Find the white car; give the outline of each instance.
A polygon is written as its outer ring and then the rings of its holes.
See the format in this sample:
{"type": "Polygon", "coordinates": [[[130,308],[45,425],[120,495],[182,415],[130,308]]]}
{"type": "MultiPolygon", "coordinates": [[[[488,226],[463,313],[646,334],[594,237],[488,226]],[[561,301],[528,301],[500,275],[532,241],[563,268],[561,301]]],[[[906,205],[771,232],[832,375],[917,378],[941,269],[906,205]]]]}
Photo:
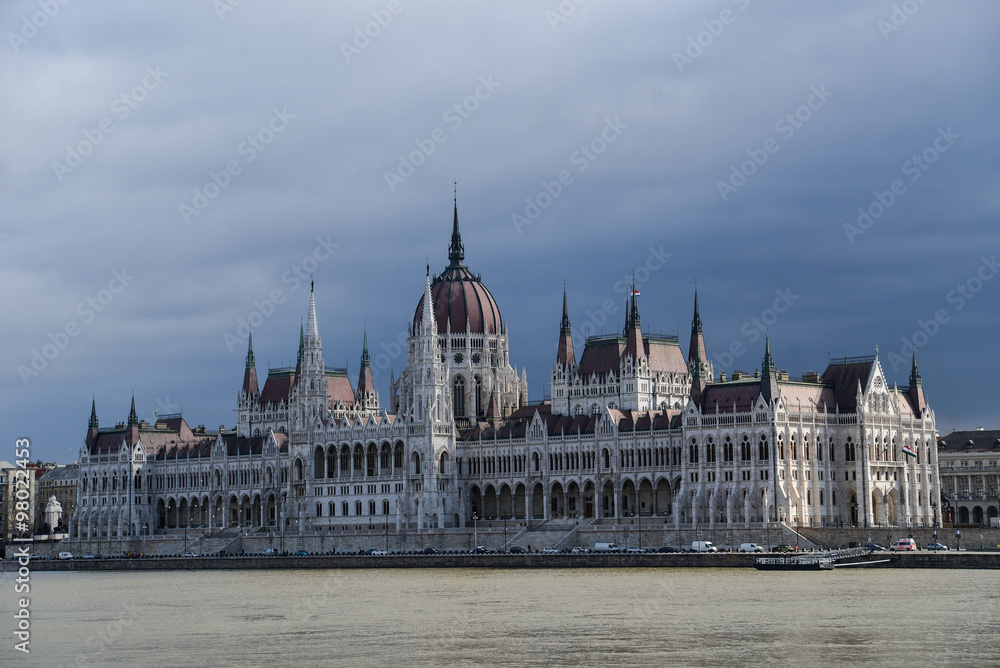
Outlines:
{"type": "Polygon", "coordinates": [[[590,552],[591,551],[587,548],[581,547],[575,547],[571,550],[573,554],[589,554],[590,552]]]}
{"type": "Polygon", "coordinates": [[[645,549],[638,547],[634,546],[632,547],[628,547],[626,550],[627,553],[645,553],[646,551],[645,549]]]}
{"type": "Polygon", "coordinates": [[[388,556],[389,552],[385,550],[375,549],[377,550],[373,550],[370,554],[373,556],[388,556]]]}
{"type": "Polygon", "coordinates": [[[62,551],[64,552],[59,552],[58,557],[58,559],[73,559],[74,555],[70,552],[62,551]]]}
{"type": "Polygon", "coordinates": [[[545,554],[558,554],[559,552],[560,551],[555,548],[551,547],[547,547],[542,549],[542,553],[545,554]]]}

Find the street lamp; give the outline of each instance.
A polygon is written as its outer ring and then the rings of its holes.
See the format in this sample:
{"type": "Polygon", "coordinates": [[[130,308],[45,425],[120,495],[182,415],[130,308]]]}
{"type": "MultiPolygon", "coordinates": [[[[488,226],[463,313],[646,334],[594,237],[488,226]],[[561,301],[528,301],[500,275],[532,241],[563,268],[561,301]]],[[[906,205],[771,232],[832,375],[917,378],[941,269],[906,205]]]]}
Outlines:
{"type": "Polygon", "coordinates": [[[146,539],[146,535],[148,531],[148,524],[144,522],[142,526],[143,544],[143,555],[145,556],[146,539]]]}
{"type": "Polygon", "coordinates": [[[504,524],[504,535],[503,552],[506,553],[507,539],[507,518],[505,514],[503,518],[504,524]]]}
{"type": "Polygon", "coordinates": [[[476,513],[473,513],[472,518],[474,525],[474,544],[473,549],[474,553],[478,546],[477,531],[477,524],[478,518],[476,513]]]}
{"type": "Polygon", "coordinates": [[[961,534],[960,530],[956,530],[956,541],[957,543],[956,550],[960,550],[960,544],[961,534]]]}

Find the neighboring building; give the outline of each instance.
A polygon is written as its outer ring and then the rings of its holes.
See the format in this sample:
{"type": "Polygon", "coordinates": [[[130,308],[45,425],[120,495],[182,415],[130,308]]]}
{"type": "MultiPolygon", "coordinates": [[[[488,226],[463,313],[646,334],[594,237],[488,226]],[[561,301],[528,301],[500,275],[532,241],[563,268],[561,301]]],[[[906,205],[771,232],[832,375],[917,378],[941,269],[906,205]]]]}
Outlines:
{"type": "Polygon", "coordinates": [[[973,431],[955,431],[937,439],[937,446],[941,479],[942,504],[951,514],[953,522],[964,525],[1000,526],[1000,450],[1000,430],[985,431],[981,429],[973,431]]]}
{"type": "Polygon", "coordinates": [[[35,530],[37,534],[64,533],[68,530],[68,525],[77,505],[77,487],[79,475],[79,467],[77,463],[63,466],[55,466],[47,471],[36,482],[37,495],[35,505],[35,530]],[[62,517],[60,525],[56,527],[47,527],[45,511],[51,496],[61,505],[62,517]]]}
{"type": "Polygon", "coordinates": [[[0,461],[0,540],[7,544],[16,536],[29,537],[33,534],[37,493],[36,486],[37,464],[29,464],[25,469],[6,461],[0,461]],[[19,527],[16,518],[19,502],[28,504],[25,510],[29,519],[26,527],[19,527]]]}
{"type": "Polygon", "coordinates": [[[310,296],[306,326],[300,330],[296,368],[270,370],[263,388],[259,388],[251,339],[237,404],[236,431],[191,429],[180,416],[161,416],[153,426],[139,420],[133,406],[127,422],[110,429],[99,429],[95,406],[80,459],[80,499],[74,536],[116,536],[179,528],[276,527],[292,530],[388,525],[410,530],[471,526],[477,519],[506,518],[536,521],[570,518],[615,519],[652,515],[675,527],[747,526],[764,522],[921,526],[941,523],[934,416],[925,399],[914,356],[908,387],[889,384],[877,356],[831,359],[824,373],[809,372],[796,381],[777,369],[767,342],[760,373],[713,377],[696,295],[687,357],[676,338],[642,333],[637,293],[633,288],[621,336],[589,337],[577,362],[565,290],[550,401],[528,405],[526,372],[517,373],[509,360],[508,329],[495,299],[480,278],[466,267],[456,205],[447,268],[434,278],[429,271],[408,332],[406,367],[391,381],[390,414],[382,410],[373,386],[365,336],[356,390],[343,370],[326,368],[313,292],[310,296]]]}

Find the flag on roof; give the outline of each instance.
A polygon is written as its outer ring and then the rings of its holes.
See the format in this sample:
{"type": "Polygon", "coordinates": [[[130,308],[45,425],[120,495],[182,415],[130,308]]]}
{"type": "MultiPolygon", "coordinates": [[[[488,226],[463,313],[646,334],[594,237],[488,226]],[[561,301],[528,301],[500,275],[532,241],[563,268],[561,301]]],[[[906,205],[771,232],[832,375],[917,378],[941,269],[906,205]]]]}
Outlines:
{"type": "Polygon", "coordinates": [[[630,290],[630,296],[639,296],[641,292],[637,289],[633,288],[631,289],[630,290]]]}

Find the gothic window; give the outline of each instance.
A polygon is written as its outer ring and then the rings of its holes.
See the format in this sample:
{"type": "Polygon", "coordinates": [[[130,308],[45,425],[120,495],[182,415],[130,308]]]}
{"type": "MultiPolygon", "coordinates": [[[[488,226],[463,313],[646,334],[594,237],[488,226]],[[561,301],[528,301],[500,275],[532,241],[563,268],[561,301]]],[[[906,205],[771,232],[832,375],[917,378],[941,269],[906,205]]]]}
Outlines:
{"type": "Polygon", "coordinates": [[[724,462],[732,462],[734,459],[734,452],[733,445],[729,436],[725,436],[723,447],[724,453],[724,462]]]}
{"type": "Polygon", "coordinates": [[[698,463],[698,448],[697,443],[693,438],[690,443],[689,450],[689,463],[693,464],[698,463]]]}
{"type": "Polygon", "coordinates": [[[758,451],[758,456],[761,461],[765,461],[769,459],[769,449],[767,439],[765,435],[761,435],[759,440],[758,451]]]}
{"type": "Polygon", "coordinates": [[[369,515],[373,517],[376,513],[376,504],[374,500],[370,500],[368,506],[369,504],[369,515]]]}
{"type": "Polygon", "coordinates": [[[453,400],[454,416],[457,418],[464,417],[466,413],[465,408],[465,392],[464,379],[460,376],[455,378],[453,389],[453,400]]]}
{"type": "Polygon", "coordinates": [[[322,507],[322,503],[316,503],[316,517],[322,517],[322,512],[323,508],[322,507]]]}
{"type": "Polygon", "coordinates": [[[388,514],[389,516],[390,509],[390,505],[388,500],[383,500],[382,505],[382,514],[387,516],[388,514]]]}
{"type": "Polygon", "coordinates": [[[343,501],[342,504],[342,515],[346,517],[347,516],[349,515],[349,504],[347,501],[343,501]]]}
{"type": "Polygon", "coordinates": [[[715,463],[716,459],[716,453],[714,441],[711,436],[709,437],[706,444],[706,463],[715,463]]]}
{"type": "Polygon", "coordinates": [[[743,434],[741,442],[741,461],[751,461],[751,447],[748,435],[743,434]]]}

